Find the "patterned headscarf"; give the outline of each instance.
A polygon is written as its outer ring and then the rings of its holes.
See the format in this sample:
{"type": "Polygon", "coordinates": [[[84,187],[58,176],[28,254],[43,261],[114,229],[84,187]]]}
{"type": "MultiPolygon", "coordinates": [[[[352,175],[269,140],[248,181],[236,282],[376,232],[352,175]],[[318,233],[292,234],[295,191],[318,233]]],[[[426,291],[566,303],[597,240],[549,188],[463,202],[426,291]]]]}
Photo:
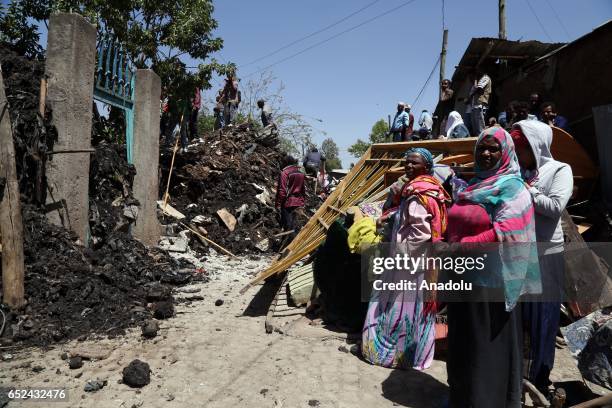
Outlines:
{"type": "Polygon", "coordinates": [[[491,169],[485,170],[475,165],[476,176],[471,180],[467,189],[458,194],[459,199],[482,205],[489,214],[499,248],[500,271],[498,275],[489,277],[489,283],[495,286],[503,283],[507,311],[511,311],[522,294],[541,294],[541,285],[536,243],[534,210],[531,195],[521,177],[520,168],[511,136],[503,128],[495,127],[483,131],[477,141],[474,154],[476,159],[478,145],[486,138],[492,137],[500,144],[501,158],[491,169]]]}
{"type": "Polygon", "coordinates": [[[460,199],[482,204],[486,207],[489,205],[495,205],[498,201],[500,186],[507,181],[514,179],[522,183],[520,168],[513,141],[511,137],[504,129],[497,127],[492,127],[482,132],[476,143],[474,153],[474,158],[476,159],[478,146],[486,138],[492,138],[498,142],[500,146],[501,156],[499,160],[492,168],[485,170],[479,167],[478,160],[475,160],[475,168],[476,176],[469,183],[469,187],[459,194],[460,199]]]}
{"type": "Polygon", "coordinates": [[[404,155],[404,159],[405,157],[406,159],[409,154],[416,153],[422,156],[425,162],[429,174],[433,174],[433,166],[434,164],[433,159],[433,155],[428,149],[419,147],[415,147],[407,150],[404,155]]]}

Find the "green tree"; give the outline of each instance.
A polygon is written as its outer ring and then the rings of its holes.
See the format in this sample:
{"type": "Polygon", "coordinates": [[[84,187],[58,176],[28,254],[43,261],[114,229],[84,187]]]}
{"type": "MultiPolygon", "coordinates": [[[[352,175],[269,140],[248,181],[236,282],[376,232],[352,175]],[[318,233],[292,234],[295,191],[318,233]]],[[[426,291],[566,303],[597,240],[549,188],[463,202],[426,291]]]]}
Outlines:
{"type": "Polygon", "coordinates": [[[28,20],[29,17],[35,18],[44,15],[45,4],[39,5],[29,0],[13,1],[9,3],[0,5],[0,43],[12,49],[16,52],[22,55],[33,58],[42,56],[43,52],[42,48],[39,44],[40,35],[35,24],[28,20]]]}
{"type": "Polygon", "coordinates": [[[342,164],[339,158],[339,149],[336,143],[330,137],[322,141],[321,150],[326,159],[325,166],[327,171],[342,168],[342,164]]]}
{"type": "Polygon", "coordinates": [[[222,39],[212,35],[218,24],[212,16],[213,10],[212,0],[176,0],[171,2],[142,0],[11,0],[10,5],[0,8],[0,41],[7,43],[27,54],[36,51],[38,39],[35,21],[46,24],[50,15],[55,12],[77,12],[81,14],[97,27],[99,33],[112,33],[125,47],[136,68],[151,68],[161,77],[163,86],[167,89],[171,101],[187,101],[192,95],[195,87],[209,88],[213,72],[224,74],[236,68],[233,64],[220,64],[209,56],[223,47],[222,39]],[[187,56],[196,61],[198,67],[187,67],[187,56]]]}
{"type": "Polygon", "coordinates": [[[362,157],[368,149],[371,144],[360,139],[356,139],[358,140],[352,145],[348,147],[348,151],[353,157],[358,158],[362,157]]]}
{"type": "Polygon", "coordinates": [[[388,141],[388,137],[389,127],[387,123],[384,119],[380,119],[373,125],[369,135],[369,141],[364,141],[360,139],[355,143],[348,148],[348,152],[356,158],[360,158],[367,150],[371,144],[378,143],[383,143],[388,141]]]}

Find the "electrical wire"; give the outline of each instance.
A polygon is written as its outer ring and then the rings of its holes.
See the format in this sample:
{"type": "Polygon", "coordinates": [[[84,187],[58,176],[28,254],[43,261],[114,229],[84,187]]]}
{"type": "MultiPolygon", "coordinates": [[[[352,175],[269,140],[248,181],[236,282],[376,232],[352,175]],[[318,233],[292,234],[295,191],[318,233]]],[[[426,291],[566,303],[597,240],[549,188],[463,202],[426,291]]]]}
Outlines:
{"type": "Polygon", "coordinates": [[[308,51],[352,31],[380,18],[385,16],[399,9],[417,1],[418,0],[409,0],[387,11],[377,15],[358,24],[342,31],[334,35],[316,43],[302,50],[282,59],[271,64],[263,68],[242,77],[246,78],[267,70],[274,66],[287,61],[308,51]]]}
{"type": "Polygon", "coordinates": [[[276,54],[286,49],[307,39],[326,31],[347,20],[353,16],[370,7],[379,2],[381,0],[376,0],[359,9],[329,25],[323,28],[313,32],[305,36],[291,42],[271,52],[248,63],[241,65],[240,68],[246,67],[276,54]]]}
{"type": "Polygon", "coordinates": [[[419,92],[412,105],[414,108],[418,102],[424,91],[428,85],[432,78],[434,73],[440,62],[441,58],[439,55],[428,77],[423,86],[419,92]]]}
{"type": "Polygon", "coordinates": [[[550,41],[552,42],[553,41],[550,35],[549,35],[542,22],[539,18],[532,6],[529,0],[525,0],[531,12],[536,19],[538,23],[549,40],[550,41]]]}
{"type": "Polygon", "coordinates": [[[567,28],[560,18],[558,14],[553,6],[549,1],[550,0],[546,0],[546,1],[548,5],[551,9],[556,19],[564,31],[569,41],[570,40],[571,42],[571,36],[567,28]]]}

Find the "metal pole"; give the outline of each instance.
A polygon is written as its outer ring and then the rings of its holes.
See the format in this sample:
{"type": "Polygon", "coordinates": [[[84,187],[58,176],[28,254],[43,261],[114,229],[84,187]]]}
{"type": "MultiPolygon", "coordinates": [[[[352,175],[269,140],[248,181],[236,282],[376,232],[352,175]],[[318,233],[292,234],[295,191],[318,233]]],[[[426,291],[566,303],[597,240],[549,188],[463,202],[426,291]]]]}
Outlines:
{"type": "Polygon", "coordinates": [[[499,0],[499,39],[503,39],[503,40],[507,39],[506,32],[506,13],[505,15],[506,1],[504,0],[499,0]]]}
{"type": "Polygon", "coordinates": [[[442,48],[440,56],[440,66],[439,89],[439,100],[440,98],[441,100],[442,96],[441,84],[444,79],[445,75],[445,69],[446,55],[447,47],[448,31],[446,28],[443,33],[443,37],[442,48]]]}

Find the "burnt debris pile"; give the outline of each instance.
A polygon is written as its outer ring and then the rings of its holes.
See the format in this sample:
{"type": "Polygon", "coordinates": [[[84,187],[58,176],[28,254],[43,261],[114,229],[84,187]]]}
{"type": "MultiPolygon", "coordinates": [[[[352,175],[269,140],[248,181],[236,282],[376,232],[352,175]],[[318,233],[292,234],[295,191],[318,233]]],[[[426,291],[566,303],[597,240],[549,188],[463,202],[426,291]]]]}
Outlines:
{"type": "Polygon", "coordinates": [[[22,198],[27,202],[40,205],[44,204],[46,195],[46,183],[44,171],[46,161],[57,138],[56,130],[50,125],[51,111],[46,108],[44,116],[39,113],[40,90],[41,80],[44,75],[44,61],[32,60],[17,54],[5,46],[0,45],[0,61],[6,96],[9,104],[4,114],[10,115],[13,133],[17,170],[22,198]]]}
{"type": "Polygon", "coordinates": [[[75,243],[76,237],[64,228],[49,224],[43,214],[35,208],[28,206],[23,209],[24,221],[24,253],[26,266],[25,285],[27,305],[20,313],[8,313],[3,342],[23,342],[27,344],[46,345],[55,342],[88,336],[113,336],[124,333],[126,328],[140,324],[153,316],[158,303],[172,301],[171,286],[188,283],[195,278],[193,265],[182,261],[178,261],[157,248],[148,248],[121,232],[110,233],[97,249],[85,248],[75,243]]]}
{"type": "MultiPolygon", "coordinates": [[[[158,248],[147,248],[129,235],[129,228],[136,215],[138,203],[133,197],[132,190],[135,168],[127,163],[125,145],[99,142],[91,155],[89,193],[91,239],[89,249],[79,244],[76,236],[63,227],[50,224],[47,220],[45,207],[46,193],[45,165],[57,136],[50,122],[52,111],[47,107],[43,116],[39,113],[40,86],[44,71],[44,61],[32,60],[19,56],[6,48],[0,47],[0,60],[9,107],[5,113],[10,115],[12,125],[21,195],[24,231],[25,283],[26,307],[10,312],[3,308],[4,318],[0,314],[0,344],[29,344],[44,345],[87,336],[114,336],[153,317],[161,304],[173,304],[172,287],[196,280],[207,280],[206,276],[185,260],[177,260],[158,248]]],[[[96,136],[99,127],[94,126],[92,140],[105,139],[96,136]]]]}
{"type": "MultiPolygon", "coordinates": [[[[186,217],[181,222],[198,229],[201,234],[235,253],[267,251],[274,249],[275,235],[281,232],[274,204],[277,180],[283,154],[275,144],[258,137],[258,133],[246,123],[229,129],[204,134],[204,138],[189,146],[188,152],[177,152],[170,183],[168,203],[186,217]]],[[[160,165],[162,173],[160,185],[160,197],[164,196],[172,157],[172,146],[166,146],[161,149],[160,165]]],[[[319,203],[314,191],[314,180],[306,180],[307,200],[304,216],[298,217],[298,223],[304,224],[319,203]]],[[[190,245],[197,249],[202,240],[192,239],[190,245]]],[[[177,222],[171,217],[164,216],[163,223],[177,222]]]]}

